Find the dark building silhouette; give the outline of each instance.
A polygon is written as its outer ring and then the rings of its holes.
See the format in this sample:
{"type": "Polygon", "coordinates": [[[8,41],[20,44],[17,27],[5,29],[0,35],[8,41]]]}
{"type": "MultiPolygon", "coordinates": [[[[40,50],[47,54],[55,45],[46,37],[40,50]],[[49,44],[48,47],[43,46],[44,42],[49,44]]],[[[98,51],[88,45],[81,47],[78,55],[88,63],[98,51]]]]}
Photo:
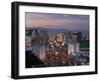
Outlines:
{"type": "Polygon", "coordinates": [[[26,66],[24,67],[29,68],[34,67],[43,66],[43,62],[42,64],[41,59],[40,61],[36,55],[35,57],[35,53],[34,55],[31,51],[26,51],[26,55],[25,60],[26,58],[26,65],[25,63],[26,66]]]}

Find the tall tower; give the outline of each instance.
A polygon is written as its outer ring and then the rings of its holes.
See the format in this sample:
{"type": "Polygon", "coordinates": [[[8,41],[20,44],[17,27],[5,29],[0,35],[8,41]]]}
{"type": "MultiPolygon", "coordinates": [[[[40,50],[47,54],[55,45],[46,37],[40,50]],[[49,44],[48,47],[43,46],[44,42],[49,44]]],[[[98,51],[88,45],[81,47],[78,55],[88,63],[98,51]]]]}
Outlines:
{"type": "Polygon", "coordinates": [[[77,36],[78,32],[71,32],[71,37],[69,42],[68,43],[68,53],[74,55],[72,56],[77,56],[77,52],[79,52],[79,43],[77,41],[78,37],[77,36]]]}
{"type": "Polygon", "coordinates": [[[40,59],[43,63],[45,61],[46,57],[46,50],[45,46],[42,46],[40,49],[40,59]]]}
{"type": "Polygon", "coordinates": [[[77,32],[73,32],[73,36],[72,41],[74,49],[74,53],[76,56],[76,51],[77,39],[77,32]]]}

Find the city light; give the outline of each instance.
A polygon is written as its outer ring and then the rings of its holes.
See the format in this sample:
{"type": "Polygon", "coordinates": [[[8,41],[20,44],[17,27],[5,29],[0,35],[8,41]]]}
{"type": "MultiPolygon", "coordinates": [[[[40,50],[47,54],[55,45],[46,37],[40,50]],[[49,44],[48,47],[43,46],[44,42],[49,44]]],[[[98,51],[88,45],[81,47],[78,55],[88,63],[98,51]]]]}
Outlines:
{"type": "Polygon", "coordinates": [[[69,31],[70,32],[66,31],[65,33],[65,31],[58,33],[51,33],[51,34],[47,31],[44,29],[45,30],[33,29],[29,29],[31,30],[27,30],[26,35],[25,43],[26,46],[26,51],[30,51],[28,50],[27,49],[29,49],[29,47],[33,48],[29,50],[32,51],[32,52],[38,60],[37,61],[39,60],[39,64],[38,62],[37,65],[32,65],[32,67],[38,67],[43,66],[41,67],[57,66],[68,66],[85,65],[89,65],[89,45],[88,47],[89,41],[89,37],[88,33],[84,32],[79,32],[73,31],[75,32],[69,31]],[[29,33],[31,32],[31,33],[29,36],[28,33],[29,33]]]}

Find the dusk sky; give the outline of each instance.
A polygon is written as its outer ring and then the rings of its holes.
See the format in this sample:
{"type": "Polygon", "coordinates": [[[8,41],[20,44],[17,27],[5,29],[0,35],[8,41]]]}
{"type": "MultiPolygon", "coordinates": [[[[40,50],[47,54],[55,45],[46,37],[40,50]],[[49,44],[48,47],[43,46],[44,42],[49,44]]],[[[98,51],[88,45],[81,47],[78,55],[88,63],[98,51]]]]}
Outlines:
{"type": "Polygon", "coordinates": [[[34,27],[39,27],[56,29],[60,28],[58,29],[65,29],[73,31],[89,31],[89,16],[87,15],[77,15],[65,14],[61,14],[47,13],[43,13],[29,12],[25,12],[25,26],[27,27],[31,27],[29,28],[34,27]]]}

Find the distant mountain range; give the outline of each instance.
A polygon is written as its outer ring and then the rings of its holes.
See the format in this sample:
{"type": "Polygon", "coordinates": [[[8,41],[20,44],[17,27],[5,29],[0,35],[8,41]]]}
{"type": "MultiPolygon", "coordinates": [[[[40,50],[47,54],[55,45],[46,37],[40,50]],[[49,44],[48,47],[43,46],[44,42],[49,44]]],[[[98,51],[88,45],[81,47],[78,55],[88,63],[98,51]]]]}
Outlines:
{"type": "MultiPolygon", "coordinates": [[[[41,30],[46,31],[51,34],[55,34],[65,32],[72,32],[66,29],[54,29],[48,28],[38,27],[34,27],[32,28],[26,27],[26,30],[37,29],[40,31],[43,31],[41,30]]],[[[75,31],[76,32],[90,32],[88,31],[75,31]]],[[[74,31],[73,31],[73,32],[74,32],[74,31]]]]}
{"type": "Polygon", "coordinates": [[[36,27],[30,28],[26,27],[26,30],[35,29],[39,30],[40,31],[46,31],[50,34],[55,34],[64,32],[68,32],[68,30],[64,29],[53,29],[40,27],[36,27]]]}

